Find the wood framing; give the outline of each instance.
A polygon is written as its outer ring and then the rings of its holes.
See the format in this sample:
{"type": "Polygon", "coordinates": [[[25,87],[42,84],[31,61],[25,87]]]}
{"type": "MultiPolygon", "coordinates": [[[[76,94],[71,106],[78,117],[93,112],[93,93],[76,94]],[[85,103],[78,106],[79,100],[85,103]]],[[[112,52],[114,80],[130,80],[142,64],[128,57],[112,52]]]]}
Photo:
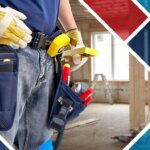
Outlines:
{"type": "MultiPolygon", "coordinates": [[[[150,91],[150,72],[148,72],[148,91],[150,91]]],[[[148,92],[148,100],[149,112],[150,110],[150,92],[148,92]]]]}
{"type": "Polygon", "coordinates": [[[129,106],[130,114],[130,129],[137,129],[141,124],[145,122],[145,89],[145,84],[144,71],[144,67],[135,57],[130,54],[130,87],[130,108],[129,106]]]}

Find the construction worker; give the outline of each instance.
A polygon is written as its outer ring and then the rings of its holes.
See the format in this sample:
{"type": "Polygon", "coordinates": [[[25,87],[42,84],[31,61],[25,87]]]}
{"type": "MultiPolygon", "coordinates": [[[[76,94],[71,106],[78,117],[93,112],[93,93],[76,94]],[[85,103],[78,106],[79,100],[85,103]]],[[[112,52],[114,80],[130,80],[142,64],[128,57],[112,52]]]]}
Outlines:
{"type": "Polygon", "coordinates": [[[34,32],[40,32],[47,35],[51,35],[54,31],[56,26],[57,19],[58,19],[69,37],[73,38],[77,41],[79,45],[83,45],[82,37],[78,30],[70,8],[69,0],[47,0],[43,1],[39,0],[0,0],[0,44],[9,46],[15,49],[19,49],[17,51],[19,58],[19,69],[17,105],[14,122],[10,130],[6,131],[1,131],[0,135],[3,136],[12,146],[16,140],[17,141],[19,150],[37,150],[40,145],[50,136],[50,131],[48,127],[47,123],[49,108],[49,102],[53,96],[54,78],[54,65],[53,58],[51,58],[47,55],[47,51],[44,49],[32,49],[29,44],[32,40],[34,32]]]}

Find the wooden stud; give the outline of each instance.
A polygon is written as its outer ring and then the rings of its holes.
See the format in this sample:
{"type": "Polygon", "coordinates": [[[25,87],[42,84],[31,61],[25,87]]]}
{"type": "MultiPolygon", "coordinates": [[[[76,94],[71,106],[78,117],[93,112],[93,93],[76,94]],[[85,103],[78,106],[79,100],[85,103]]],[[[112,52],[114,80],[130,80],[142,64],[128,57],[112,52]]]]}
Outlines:
{"type": "Polygon", "coordinates": [[[145,86],[144,69],[144,65],[143,67],[139,61],[130,54],[130,87],[130,97],[129,95],[130,103],[130,129],[136,129],[142,124],[145,122],[145,90],[145,86]]]}
{"type": "MultiPolygon", "coordinates": [[[[148,91],[150,91],[150,72],[148,72],[148,91]]],[[[148,92],[148,100],[149,112],[150,110],[150,92],[148,92]]]]}

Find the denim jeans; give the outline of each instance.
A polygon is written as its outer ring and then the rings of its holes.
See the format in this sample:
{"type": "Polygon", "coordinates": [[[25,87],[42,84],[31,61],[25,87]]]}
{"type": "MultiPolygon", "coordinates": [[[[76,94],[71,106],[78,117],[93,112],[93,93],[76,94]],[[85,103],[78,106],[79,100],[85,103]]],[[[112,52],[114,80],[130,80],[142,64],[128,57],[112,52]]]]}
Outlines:
{"type": "Polygon", "coordinates": [[[46,50],[38,50],[32,49],[28,47],[24,49],[18,50],[19,62],[19,71],[18,86],[17,103],[17,107],[15,116],[15,120],[12,127],[9,131],[0,132],[0,135],[4,137],[9,143],[13,145],[15,139],[17,141],[19,146],[19,150],[37,150],[40,145],[46,140],[50,137],[50,131],[48,128],[47,122],[49,109],[49,103],[52,98],[53,94],[54,74],[54,64],[53,59],[48,56],[46,50]]]}

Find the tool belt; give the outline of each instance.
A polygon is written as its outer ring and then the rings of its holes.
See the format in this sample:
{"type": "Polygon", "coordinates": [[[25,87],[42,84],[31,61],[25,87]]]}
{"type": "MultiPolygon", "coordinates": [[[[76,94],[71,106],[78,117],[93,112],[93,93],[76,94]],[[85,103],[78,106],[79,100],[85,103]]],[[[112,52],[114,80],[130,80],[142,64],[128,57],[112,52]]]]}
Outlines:
{"type": "Polygon", "coordinates": [[[55,90],[54,97],[53,101],[50,102],[50,110],[48,123],[50,128],[56,130],[58,133],[56,140],[54,144],[54,150],[58,150],[61,143],[65,127],[68,122],[79,116],[79,114],[87,107],[83,105],[83,101],[68,85],[62,81],[62,70],[61,57],[62,56],[58,55],[55,60],[56,65],[54,66],[57,66],[57,70],[55,74],[55,90]]]}
{"type": "Polygon", "coordinates": [[[53,33],[54,34],[48,35],[44,34],[40,32],[33,32],[32,37],[33,37],[31,43],[29,45],[31,48],[36,49],[46,49],[48,54],[49,54],[50,57],[53,57],[57,55],[62,53],[65,47],[69,45],[70,41],[70,39],[66,34],[62,33],[62,32],[57,26],[55,30],[53,33]]]}
{"type": "MultiPolygon", "coordinates": [[[[75,41],[71,41],[66,35],[62,35],[62,31],[57,27],[55,31],[52,35],[45,35],[41,33],[33,33],[33,39],[30,45],[31,48],[37,49],[41,48],[47,50],[49,55],[54,58],[55,62],[55,81],[54,96],[53,100],[50,100],[49,109],[50,110],[48,120],[48,124],[50,129],[55,129],[58,133],[56,140],[54,144],[54,150],[58,150],[61,143],[65,127],[68,122],[79,116],[79,115],[86,107],[87,106],[83,105],[83,101],[66,83],[62,81],[62,69],[61,58],[63,55],[63,49],[64,47],[69,45],[70,41],[75,43],[75,41]]],[[[79,51],[85,50],[83,49],[79,49],[79,51]]],[[[84,54],[81,52],[80,52],[80,53],[84,54]]],[[[71,55],[70,52],[69,55],[71,55]]],[[[86,50],[87,52],[87,47],[86,50]]]]}
{"type": "Polygon", "coordinates": [[[13,123],[16,109],[17,91],[18,73],[18,57],[16,51],[11,48],[7,46],[0,46],[0,131],[5,131],[11,128],[11,127],[13,123]]]}
{"type": "Polygon", "coordinates": [[[31,43],[29,45],[31,48],[36,49],[46,49],[50,57],[55,57],[55,56],[63,53],[62,57],[72,57],[74,55],[79,54],[83,56],[81,57],[89,57],[96,56],[98,55],[98,51],[94,49],[86,47],[72,49],[70,50],[66,50],[65,48],[70,44],[75,46],[77,43],[78,42],[73,39],[70,39],[66,34],[62,33],[62,32],[57,26],[55,30],[52,35],[46,35],[40,32],[34,32],[32,35],[33,38],[31,43]]]}
{"type": "Polygon", "coordinates": [[[57,27],[56,26],[55,32],[53,34],[49,35],[44,34],[40,32],[33,32],[32,35],[32,40],[30,44],[29,45],[31,48],[36,49],[42,48],[43,49],[48,49],[50,45],[50,44],[56,37],[62,33],[62,31],[57,27]]]}

